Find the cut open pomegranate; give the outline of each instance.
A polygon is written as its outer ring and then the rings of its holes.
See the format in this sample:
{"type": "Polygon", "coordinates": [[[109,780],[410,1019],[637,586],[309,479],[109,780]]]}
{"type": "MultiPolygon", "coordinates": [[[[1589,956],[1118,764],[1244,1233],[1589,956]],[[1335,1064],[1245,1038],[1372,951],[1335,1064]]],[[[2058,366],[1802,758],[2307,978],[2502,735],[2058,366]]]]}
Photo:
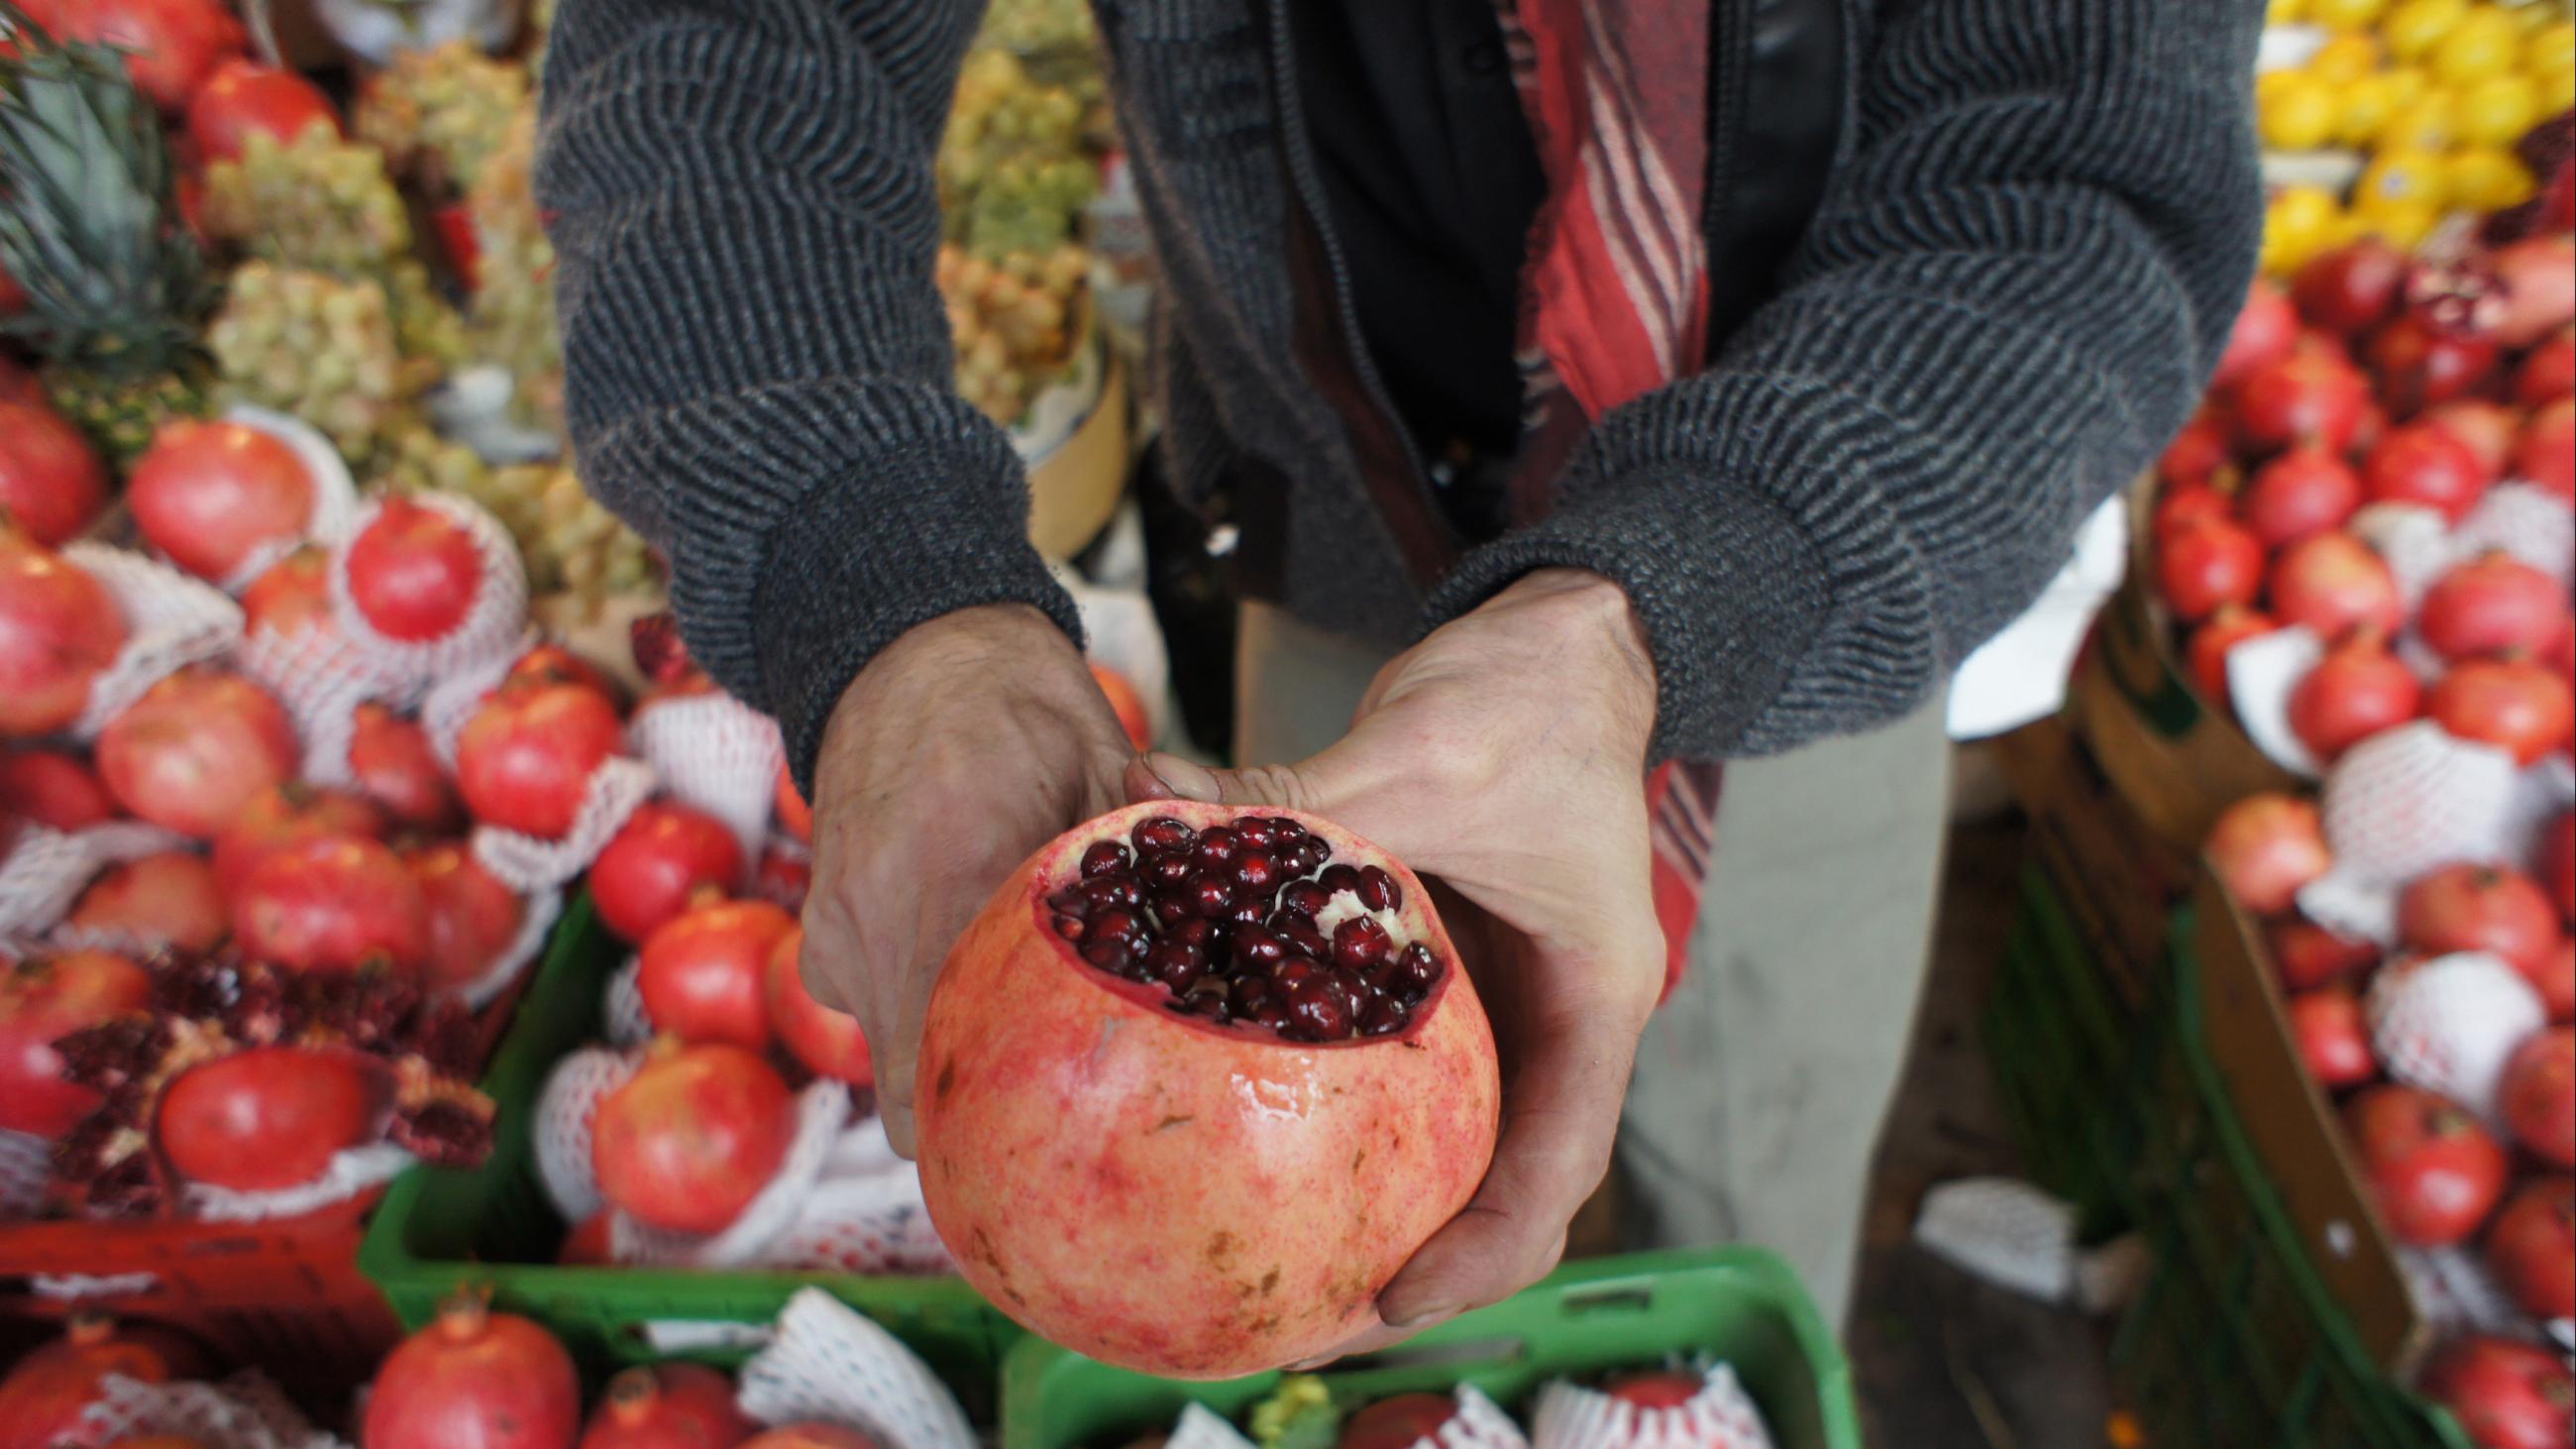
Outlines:
{"type": "Polygon", "coordinates": [[[1006,881],[947,957],[928,1011],[915,1084],[921,1175],[931,1216],[971,1284],[1034,1331],[1097,1359],[1170,1377],[1226,1377],[1275,1367],[1322,1352],[1370,1322],[1376,1293],[1474,1191],[1492,1154],[1500,1088],[1486,1014],[1419,880],[1374,845],[1313,816],[1163,801],[1112,812],[1057,838],[1006,881]]]}

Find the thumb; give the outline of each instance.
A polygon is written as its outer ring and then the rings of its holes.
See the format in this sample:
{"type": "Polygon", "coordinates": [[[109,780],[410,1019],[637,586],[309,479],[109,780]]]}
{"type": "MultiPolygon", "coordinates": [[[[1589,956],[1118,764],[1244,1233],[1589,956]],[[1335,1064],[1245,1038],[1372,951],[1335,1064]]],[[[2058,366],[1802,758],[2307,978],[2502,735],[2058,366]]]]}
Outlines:
{"type": "Polygon", "coordinates": [[[1238,769],[1213,769],[1159,750],[1130,762],[1124,782],[1130,801],[1179,799],[1241,807],[1289,809],[1340,821],[1346,806],[1368,795],[1367,760],[1345,740],[1306,760],[1291,764],[1267,765],[1238,769]]]}

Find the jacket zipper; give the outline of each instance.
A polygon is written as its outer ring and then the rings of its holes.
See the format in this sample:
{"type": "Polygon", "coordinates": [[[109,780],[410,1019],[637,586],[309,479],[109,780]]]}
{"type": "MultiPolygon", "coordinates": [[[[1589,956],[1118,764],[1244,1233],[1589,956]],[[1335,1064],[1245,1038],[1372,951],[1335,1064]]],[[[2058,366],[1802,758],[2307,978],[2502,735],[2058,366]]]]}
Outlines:
{"type": "MultiPolygon", "coordinates": [[[[1717,266],[1728,260],[1719,245],[1736,156],[1747,49],[1753,29],[1752,10],[1763,0],[1720,0],[1711,8],[1709,44],[1710,53],[1707,104],[1710,115],[1701,236],[1706,266],[1717,266]]],[[[1711,277],[1711,295],[1715,294],[1717,278],[1711,277]]]]}

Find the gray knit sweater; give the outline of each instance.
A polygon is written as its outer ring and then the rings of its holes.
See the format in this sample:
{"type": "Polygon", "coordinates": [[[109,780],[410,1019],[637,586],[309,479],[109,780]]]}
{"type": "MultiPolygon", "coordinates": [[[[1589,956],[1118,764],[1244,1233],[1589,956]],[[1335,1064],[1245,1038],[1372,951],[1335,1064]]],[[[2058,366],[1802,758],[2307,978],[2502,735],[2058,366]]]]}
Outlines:
{"type": "MultiPolygon", "coordinates": [[[[1159,348],[1172,475],[1193,496],[1247,464],[1289,479],[1281,591],[1311,623],[1394,642],[1470,608],[1531,568],[1580,565],[1623,583],[1648,629],[1661,683],[1656,754],[1708,758],[1764,753],[1904,715],[1969,651],[2023,608],[2064,560],[2074,525],[2158,449],[2191,409],[2247,284],[2260,222],[2249,91],[2259,0],[1846,0],[1853,67],[1834,176],[1777,295],[1722,345],[1708,370],[1613,412],[1579,450],[1545,521],[1467,552],[1434,588],[1418,588],[1362,480],[1349,436],[1292,349],[1284,146],[1266,7],[1294,0],[1095,0],[1125,131],[1168,288],[1159,348]]],[[[694,653],[730,690],[779,716],[802,775],[838,695],[873,652],[912,625],[969,604],[1029,602],[1078,633],[1074,610],[1026,540],[1026,479],[1003,433],[951,394],[948,332],[930,272],[940,227],[931,162],[977,5],[933,0],[561,0],[550,54],[539,190],[555,213],[572,432],[586,483],[671,557],[675,605],[694,653]]]]}

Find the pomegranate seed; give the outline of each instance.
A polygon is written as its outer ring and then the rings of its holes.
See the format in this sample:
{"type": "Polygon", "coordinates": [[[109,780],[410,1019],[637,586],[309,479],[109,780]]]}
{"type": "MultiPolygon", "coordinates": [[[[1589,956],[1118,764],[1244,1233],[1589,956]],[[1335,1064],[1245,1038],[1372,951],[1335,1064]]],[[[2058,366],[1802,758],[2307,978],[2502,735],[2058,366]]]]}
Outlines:
{"type": "Polygon", "coordinates": [[[1250,926],[1257,927],[1264,925],[1268,914],[1267,903],[1258,895],[1240,896],[1227,912],[1221,923],[1236,927],[1250,926]]]}
{"type": "Polygon", "coordinates": [[[1276,933],[1254,926],[1242,926],[1236,930],[1233,945],[1235,961],[1267,969],[1287,959],[1287,943],[1276,933]]]}
{"type": "Polygon", "coordinates": [[[1176,885],[1157,888],[1153,900],[1155,915],[1166,925],[1193,915],[1192,894],[1188,882],[1176,885]]]}
{"type": "Polygon", "coordinates": [[[1308,833],[1305,827],[1296,820],[1286,817],[1259,817],[1262,822],[1272,829],[1276,842],[1284,844],[1307,838],[1308,833]]]}
{"type": "Polygon", "coordinates": [[[1131,954],[1126,944],[1119,940],[1102,939],[1093,941],[1082,948],[1083,958],[1096,968],[1113,973],[1122,971],[1129,965],[1131,954]]]}
{"type": "Polygon", "coordinates": [[[1065,939],[1075,941],[1081,940],[1085,932],[1085,922],[1079,917],[1068,914],[1060,914],[1054,917],[1052,924],[1056,932],[1065,939]]]}
{"type": "Polygon", "coordinates": [[[1392,910],[1400,905],[1402,898],[1401,887],[1388,872],[1376,865],[1363,867],[1359,873],[1356,893],[1362,905],[1372,910],[1392,910]]]}
{"type": "Polygon", "coordinates": [[[1281,910],[1311,919],[1323,910],[1330,900],[1330,893],[1314,881],[1294,880],[1282,888],[1279,894],[1279,906],[1281,910]]]}
{"type": "MultiPolygon", "coordinates": [[[[1220,875],[1208,874],[1196,878],[1189,887],[1191,905],[1196,914],[1212,920],[1224,916],[1233,905],[1233,889],[1230,883],[1220,875]]],[[[1216,833],[1212,829],[1208,835],[1216,833]]]]}
{"type": "Polygon", "coordinates": [[[1441,964],[1421,942],[1407,945],[1398,955],[1388,978],[1390,988],[1409,1002],[1418,1001],[1437,981],[1441,973],[1441,964]]]}
{"type": "Polygon", "coordinates": [[[1356,892],[1359,882],[1358,872],[1346,864],[1337,864],[1325,868],[1317,879],[1317,883],[1329,894],[1344,891],[1356,892]]]}
{"type": "Polygon", "coordinates": [[[1279,840],[1275,821],[1259,817],[1250,817],[1237,820],[1232,827],[1238,848],[1242,850],[1264,852],[1270,850],[1279,840]]]}
{"type": "Polygon", "coordinates": [[[1407,1022],[1408,1010],[1393,996],[1380,995],[1371,999],[1359,1015],[1359,1028],[1363,1034],[1374,1036],[1391,1034],[1402,1029],[1407,1022]]]}
{"type": "Polygon", "coordinates": [[[1327,974],[1327,978],[1342,995],[1349,1015],[1356,1019],[1361,1009],[1375,994],[1358,973],[1342,968],[1335,968],[1327,974]]]}
{"type": "Polygon", "coordinates": [[[1304,836],[1281,847],[1283,863],[1291,875],[1304,876],[1314,872],[1330,858],[1330,847],[1320,837],[1304,836]]]}
{"type": "Polygon", "coordinates": [[[1255,1023],[1272,1031],[1284,1034],[1291,1023],[1289,1013],[1284,1001],[1273,1000],[1265,1003],[1259,1011],[1251,1014],[1251,1018],[1255,1023]]]}
{"type": "Polygon", "coordinates": [[[1207,965],[1205,954],[1198,948],[1170,939],[1155,944],[1145,955],[1144,963],[1154,976],[1176,992],[1185,990],[1206,973],[1207,965]]]}
{"type": "Polygon", "coordinates": [[[1080,875],[1086,879],[1123,871],[1129,863],[1130,857],[1127,847],[1115,841],[1104,840],[1093,843],[1086,849],[1080,859],[1080,875]]]}
{"type": "Polygon", "coordinates": [[[1235,833],[1226,827],[1215,826],[1200,834],[1191,848],[1191,859],[1203,869],[1212,870],[1221,868],[1233,852],[1235,833]]]}
{"type": "Polygon", "coordinates": [[[1209,921],[1192,916],[1184,916],[1164,928],[1167,938],[1180,941],[1203,949],[1207,947],[1215,929],[1209,921]]]}
{"type": "Polygon", "coordinates": [[[1244,890],[1266,894],[1277,882],[1280,876],[1278,864],[1274,857],[1264,851],[1246,850],[1233,856],[1228,871],[1236,885],[1244,890]]]}
{"type": "Polygon", "coordinates": [[[1370,917],[1353,917],[1344,921],[1335,929],[1332,940],[1332,956],[1335,964],[1356,972],[1383,963],[1394,950],[1392,939],[1384,928],[1370,917]]]}
{"type": "Polygon", "coordinates": [[[1127,905],[1117,877],[1094,877],[1081,882],[1078,888],[1081,897],[1093,911],[1127,905]]]}
{"type": "Polygon", "coordinates": [[[1316,978],[1322,969],[1314,960],[1300,956],[1291,956],[1273,969],[1270,978],[1282,989],[1292,988],[1316,978]]]}
{"type": "Polygon", "coordinates": [[[1187,850],[1192,843],[1194,832],[1186,823],[1171,817],[1154,817],[1139,823],[1131,833],[1131,839],[1139,856],[1149,857],[1187,850]]]}
{"type": "Polygon", "coordinates": [[[1069,887],[1055,893],[1047,898],[1047,904],[1058,913],[1079,916],[1087,915],[1091,905],[1078,890],[1069,887]]]}
{"type": "Polygon", "coordinates": [[[1089,930],[1094,940],[1113,940],[1126,942],[1132,949],[1146,932],[1144,920],[1134,912],[1123,908],[1111,908],[1103,911],[1089,923],[1089,930]]]}
{"type": "Polygon", "coordinates": [[[1283,921],[1275,916],[1270,926],[1298,951],[1308,956],[1320,959],[1330,954],[1330,944],[1310,919],[1291,917],[1283,921]]]}
{"type": "Polygon", "coordinates": [[[1234,977],[1226,987],[1228,1000],[1232,1010],[1238,1015],[1251,1016],[1257,1015],[1263,1007],[1279,1004],[1279,990],[1269,978],[1258,976],[1234,977]]]}
{"type": "Polygon", "coordinates": [[[1287,995],[1288,1033],[1299,1040],[1316,1041],[1332,1040],[1348,1035],[1351,1023],[1351,1012],[1341,994],[1327,981],[1310,981],[1290,989],[1287,995]]]}
{"type": "Polygon", "coordinates": [[[1187,853],[1176,852],[1153,857],[1146,862],[1144,873],[1146,879],[1157,886],[1175,886],[1185,884],[1195,869],[1187,853]]]}

